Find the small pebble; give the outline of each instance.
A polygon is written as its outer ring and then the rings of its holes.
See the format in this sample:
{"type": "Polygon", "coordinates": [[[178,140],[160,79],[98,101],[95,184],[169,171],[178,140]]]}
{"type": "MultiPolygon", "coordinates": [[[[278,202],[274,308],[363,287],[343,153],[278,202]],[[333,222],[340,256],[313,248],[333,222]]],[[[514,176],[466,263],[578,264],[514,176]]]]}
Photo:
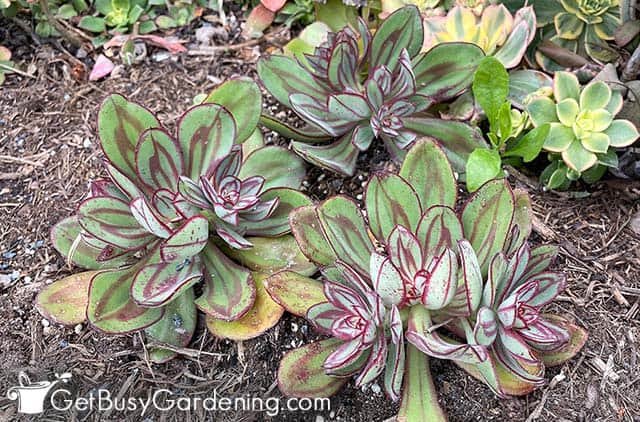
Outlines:
{"type": "Polygon", "coordinates": [[[82,324],[77,324],[74,328],[74,332],[78,335],[82,334],[83,328],[82,324]]]}
{"type": "Polygon", "coordinates": [[[291,328],[292,332],[297,332],[299,328],[297,324],[293,322],[291,324],[291,328]]]}
{"type": "Polygon", "coordinates": [[[331,419],[335,418],[335,411],[332,410],[329,415],[329,416],[331,419]]]}
{"type": "Polygon", "coordinates": [[[24,281],[26,284],[30,284],[32,282],[32,278],[30,276],[26,276],[24,277],[24,281]]]}
{"type": "Polygon", "coordinates": [[[377,395],[378,394],[381,392],[381,387],[376,383],[375,383],[371,385],[371,389],[373,393],[377,395]]]}
{"type": "Polygon", "coordinates": [[[4,274],[0,274],[0,288],[6,288],[11,284],[12,280],[10,276],[11,275],[4,274]]]}
{"type": "Polygon", "coordinates": [[[41,321],[41,323],[43,326],[44,327],[48,327],[50,326],[50,322],[46,319],[44,317],[41,321]]]}
{"type": "Polygon", "coordinates": [[[92,144],[91,140],[89,138],[85,138],[83,142],[83,147],[87,149],[90,148],[91,148],[92,144]]]}
{"type": "Polygon", "coordinates": [[[357,196],[356,194],[356,199],[359,200],[359,201],[363,199],[363,195],[362,194],[358,194],[357,196]]]}
{"type": "Polygon", "coordinates": [[[48,336],[50,335],[52,331],[52,327],[48,326],[47,326],[43,328],[43,336],[48,336]]]}
{"type": "Polygon", "coordinates": [[[19,277],[20,279],[21,273],[17,270],[15,270],[9,275],[12,280],[17,280],[19,277]]]}
{"type": "Polygon", "coordinates": [[[324,422],[324,417],[320,415],[317,415],[315,421],[318,422],[324,422]]]}

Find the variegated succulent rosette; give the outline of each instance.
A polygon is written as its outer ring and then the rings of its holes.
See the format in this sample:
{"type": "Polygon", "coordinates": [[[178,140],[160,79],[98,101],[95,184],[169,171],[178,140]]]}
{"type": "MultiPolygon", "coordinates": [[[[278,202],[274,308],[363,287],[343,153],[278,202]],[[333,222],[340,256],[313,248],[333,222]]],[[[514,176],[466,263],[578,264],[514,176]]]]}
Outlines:
{"type": "Polygon", "coordinates": [[[429,136],[442,142],[456,168],[462,172],[467,155],[476,148],[485,145],[478,129],[461,122],[436,119],[428,109],[438,103],[454,99],[470,87],[477,65],[484,55],[480,48],[470,43],[452,43],[440,45],[425,53],[421,53],[424,35],[422,19],[416,6],[406,6],[390,15],[373,34],[363,20],[359,20],[357,31],[347,27],[336,33],[329,33],[327,41],[316,48],[314,53],[297,59],[279,55],[261,58],[258,64],[258,74],[263,85],[278,102],[294,111],[307,125],[301,128],[292,127],[268,115],[263,115],[262,124],[293,140],[292,148],[306,160],[318,166],[346,175],[354,173],[359,152],[367,150],[375,139],[380,139],[394,159],[401,161],[410,145],[420,136],[429,136]]]}
{"type": "Polygon", "coordinates": [[[344,197],[333,197],[318,205],[298,208],[290,216],[292,231],[303,253],[321,269],[320,281],[285,270],[266,279],[268,293],[289,312],[305,317],[322,333],[331,337],[289,352],[281,361],[278,376],[280,388],[286,395],[326,397],[334,393],[354,375],[356,386],[362,386],[383,375],[386,394],[393,400],[401,400],[400,416],[414,422],[429,414],[432,420],[445,420],[429,372],[429,358],[450,359],[486,384],[499,396],[526,394],[544,383],[544,364],[555,365],[572,357],[583,346],[587,333],[564,318],[542,311],[566,286],[563,274],[548,270],[557,251],[551,246],[530,247],[527,241],[531,229],[530,200],[525,193],[512,190],[504,179],[487,182],[456,212],[457,186],[454,173],[441,147],[432,140],[420,140],[410,149],[398,174],[384,173],[373,176],[366,187],[364,214],[355,202],[344,197]]]}
{"type": "MultiPolygon", "coordinates": [[[[150,111],[118,95],[108,96],[99,110],[98,127],[108,178],[92,180],[89,196],[79,206],[76,214],[61,221],[52,229],[52,241],[56,249],[73,265],[91,270],[55,282],[40,293],[37,300],[38,309],[48,318],[68,325],[86,321],[101,333],[116,334],[144,330],[151,343],[168,344],[178,348],[189,344],[195,328],[197,308],[206,314],[211,332],[233,338],[251,338],[276,324],[283,310],[271,301],[260,300],[260,306],[269,312],[253,307],[257,296],[264,297],[262,281],[272,271],[293,266],[306,273],[315,271],[315,267],[302,256],[289,232],[288,215],[292,209],[312,203],[298,190],[305,175],[304,162],[284,148],[265,145],[257,126],[261,108],[261,93],[254,81],[239,78],[221,85],[203,103],[190,109],[179,119],[175,135],[170,134],[150,111]],[[193,287],[202,284],[202,294],[196,298],[193,287]]],[[[152,346],[149,350],[151,360],[164,361],[176,355],[173,350],[152,346]]]]}
{"type": "Polygon", "coordinates": [[[611,88],[603,81],[594,81],[582,87],[574,74],[567,72],[555,72],[552,97],[540,96],[533,98],[526,108],[534,125],[539,126],[546,123],[550,123],[550,130],[543,147],[549,153],[552,162],[542,175],[542,179],[550,189],[567,188],[571,182],[581,178],[591,184],[600,179],[608,168],[618,168],[617,148],[626,147],[634,143],[640,136],[634,124],[624,119],[614,119],[623,106],[623,98],[620,92],[611,88]]]}

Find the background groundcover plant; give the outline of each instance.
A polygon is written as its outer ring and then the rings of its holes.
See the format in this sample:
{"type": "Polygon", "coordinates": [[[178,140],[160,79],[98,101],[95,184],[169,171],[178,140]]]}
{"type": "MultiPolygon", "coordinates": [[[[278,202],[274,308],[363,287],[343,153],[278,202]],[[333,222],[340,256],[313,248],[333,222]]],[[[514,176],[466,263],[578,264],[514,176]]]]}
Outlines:
{"type": "Polygon", "coordinates": [[[280,103],[293,110],[308,126],[301,128],[290,127],[269,116],[263,116],[262,124],[295,140],[292,144],[294,150],[311,163],[347,175],[354,174],[358,152],[367,150],[375,138],[381,139],[393,158],[401,160],[409,147],[418,136],[428,136],[441,140],[456,168],[463,172],[465,159],[473,149],[484,145],[480,132],[463,123],[437,119],[425,112],[434,104],[454,98],[470,86],[476,66],[484,55],[480,47],[467,43],[442,44],[425,53],[421,53],[424,32],[421,17],[416,6],[406,6],[391,14],[372,35],[364,21],[360,20],[357,31],[348,26],[336,33],[329,33],[327,41],[315,49],[314,53],[297,59],[276,55],[261,59],[258,63],[258,71],[262,84],[280,103]]]}
{"type": "Polygon", "coordinates": [[[489,181],[470,197],[456,213],[457,187],[454,174],[444,152],[434,141],[420,140],[410,149],[398,174],[386,173],[376,175],[368,182],[365,199],[366,217],[353,200],[340,196],[331,198],[318,205],[301,207],[293,211],[290,218],[292,231],[303,253],[321,268],[322,282],[288,271],[279,272],[267,279],[267,292],[291,313],[305,317],[321,332],[331,337],[289,352],[281,361],[278,373],[279,387],[287,396],[331,396],[355,374],[357,387],[365,384],[384,374],[385,391],[392,400],[401,400],[399,417],[409,421],[447,420],[439,406],[429,370],[429,357],[449,359],[488,385],[499,396],[526,394],[544,382],[544,367],[565,361],[579,351],[586,339],[586,332],[559,316],[546,314],[540,310],[561,292],[565,284],[563,275],[548,270],[557,250],[546,246],[531,248],[526,241],[531,230],[529,197],[524,193],[512,190],[504,179],[489,181]]]}
{"type": "MultiPolygon", "coordinates": [[[[298,190],[305,174],[303,161],[282,147],[264,146],[260,132],[255,130],[261,108],[261,95],[256,83],[247,79],[237,79],[226,83],[215,90],[204,103],[188,110],[179,120],[175,135],[171,135],[149,111],[119,95],[111,95],[102,104],[98,117],[98,127],[108,178],[92,181],[89,196],[79,206],[76,214],[61,221],[52,229],[52,243],[72,264],[91,270],[62,279],[45,288],[37,298],[38,309],[47,317],[64,324],[76,324],[87,320],[92,327],[104,333],[117,334],[143,330],[153,342],[180,348],[188,344],[195,329],[198,308],[207,315],[209,328],[214,334],[239,339],[255,337],[277,322],[283,310],[264,294],[262,280],[272,271],[292,266],[308,273],[316,270],[300,253],[289,231],[288,214],[291,209],[311,203],[298,190]],[[202,283],[202,294],[196,299],[193,287],[202,283]]],[[[150,347],[150,358],[157,362],[169,359],[176,353],[161,347],[150,347]]]]}

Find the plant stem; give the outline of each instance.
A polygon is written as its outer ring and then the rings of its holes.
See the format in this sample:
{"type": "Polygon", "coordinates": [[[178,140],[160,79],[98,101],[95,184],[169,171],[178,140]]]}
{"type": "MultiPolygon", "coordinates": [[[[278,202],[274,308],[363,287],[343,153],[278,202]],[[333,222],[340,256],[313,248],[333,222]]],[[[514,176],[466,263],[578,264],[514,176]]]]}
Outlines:
{"type": "Polygon", "coordinates": [[[82,41],[74,34],[62,25],[52,13],[49,7],[48,0],[39,0],[40,7],[47,17],[48,22],[52,24],[59,33],[73,45],[78,48],[82,46],[82,41]]]}

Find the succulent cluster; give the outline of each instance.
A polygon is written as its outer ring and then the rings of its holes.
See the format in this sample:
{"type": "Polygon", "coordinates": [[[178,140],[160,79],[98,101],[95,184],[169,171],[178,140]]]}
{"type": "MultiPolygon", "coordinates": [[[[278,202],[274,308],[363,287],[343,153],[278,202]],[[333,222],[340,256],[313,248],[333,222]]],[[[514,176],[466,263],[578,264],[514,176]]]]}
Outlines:
{"type": "Polygon", "coordinates": [[[542,309],[564,289],[564,275],[548,270],[556,252],[555,248],[544,246],[531,249],[527,242],[531,227],[529,198],[525,193],[512,190],[504,179],[487,182],[456,213],[457,187],[453,171],[442,149],[432,140],[419,140],[410,149],[398,173],[385,173],[374,176],[368,183],[365,197],[366,217],[355,202],[343,197],[334,197],[318,205],[298,208],[291,215],[291,228],[302,252],[322,269],[322,281],[315,281],[286,270],[267,278],[267,290],[277,302],[293,313],[304,316],[322,332],[332,337],[303,347],[285,355],[279,369],[279,383],[285,394],[326,396],[334,393],[350,375],[357,375],[356,385],[364,385],[384,373],[385,390],[391,399],[403,401],[399,416],[418,421],[420,414],[442,415],[428,372],[428,357],[452,360],[473,375],[484,380],[497,395],[523,394],[542,384],[545,362],[556,364],[571,357],[580,349],[586,338],[584,331],[560,317],[543,313],[542,309]]]}
{"type": "Polygon", "coordinates": [[[361,19],[357,32],[347,27],[336,33],[329,33],[327,41],[302,60],[283,56],[272,56],[259,60],[258,72],[264,86],[281,103],[295,112],[308,126],[304,128],[290,127],[266,115],[262,123],[273,129],[296,140],[292,145],[294,150],[311,163],[348,175],[353,174],[358,153],[369,148],[373,139],[380,138],[392,156],[400,161],[417,136],[429,136],[442,141],[455,164],[460,164],[473,149],[482,145],[480,134],[464,123],[433,119],[426,112],[428,108],[441,101],[453,99],[469,87],[476,67],[483,54],[477,46],[465,43],[442,44],[426,53],[420,53],[423,42],[423,29],[421,17],[416,7],[405,7],[395,12],[384,21],[373,35],[361,19]]]}
{"type": "Polygon", "coordinates": [[[478,45],[487,54],[495,57],[502,62],[505,67],[510,68],[518,65],[535,36],[536,28],[536,17],[532,6],[528,6],[518,10],[514,18],[503,4],[487,6],[477,17],[472,9],[458,6],[451,9],[446,16],[436,16],[425,19],[425,38],[423,50],[428,50],[438,44],[449,42],[468,42],[478,45]]]}
{"type": "MultiPolygon", "coordinates": [[[[255,132],[261,101],[259,89],[253,81],[239,78],[219,87],[208,99],[230,104],[229,109],[220,104],[206,102],[190,109],[179,120],[175,136],[167,132],[151,112],[119,95],[110,95],[100,107],[98,122],[101,145],[106,157],[105,168],[110,177],[92,181],[88,197],[79,206],[76,214],[61,221],[52,230],[52,243],[71,263],[94,271],[57,282],[47,287],[38,297],[38,306],[44,314],[64,323],[77,323],[74,312],[80,307],[80,323],[85,317],[93,327],[105,333],[117,334],[145,329],[151,340],[181,346],[188,344],[195,327],[196,307],[211,319],[224,321],[212,325],[219,326],[225,321],[237,321],[252,309],[256,295],[256,279],[275,269],[302,265],[308,272],[311,265],[300,259],[278,265],[243,265],[242,250],[257,247],[264,258],[280,254],[283,242],[292,245],[287,218],[290,209],[311,203],[298,189],[305,173],[302,161],[284,148],[263,145],[260,132],[255,132]],[[242,109],[227,97],[228,92],[245,95],[242,109]],[[203,294],[195,299],[193,286],[202,282],[203,294]],[[64,293],[76,291],[65,300],[64,293]]],[[[162,361],[175,355],[165,350],[151,349],[152,359],[162,361]]],[[[270,327],[257,325],[253,336],[270,327]]]]}
{"type": "Polygon", "coordinates": [[[553,87],[553,98],[539,96],[532,99],[527,108],[533,124],[537,126],[549,123],[550,129],[542,148],[551,153],[552,163],[542,177],[550,188],[562,188],[581,177],[588,182],[594,182],[602,176],[607,167],[617,168],[618,162],[614,148],[625,147],[636,141],[640,136],[635,126],[627,120],[614,118],[622,108],[623,99],[620,91],[612,90],[605,82],[595,81],[581,87],[576,76],[568,72],[556,72],[553,87]]]}

